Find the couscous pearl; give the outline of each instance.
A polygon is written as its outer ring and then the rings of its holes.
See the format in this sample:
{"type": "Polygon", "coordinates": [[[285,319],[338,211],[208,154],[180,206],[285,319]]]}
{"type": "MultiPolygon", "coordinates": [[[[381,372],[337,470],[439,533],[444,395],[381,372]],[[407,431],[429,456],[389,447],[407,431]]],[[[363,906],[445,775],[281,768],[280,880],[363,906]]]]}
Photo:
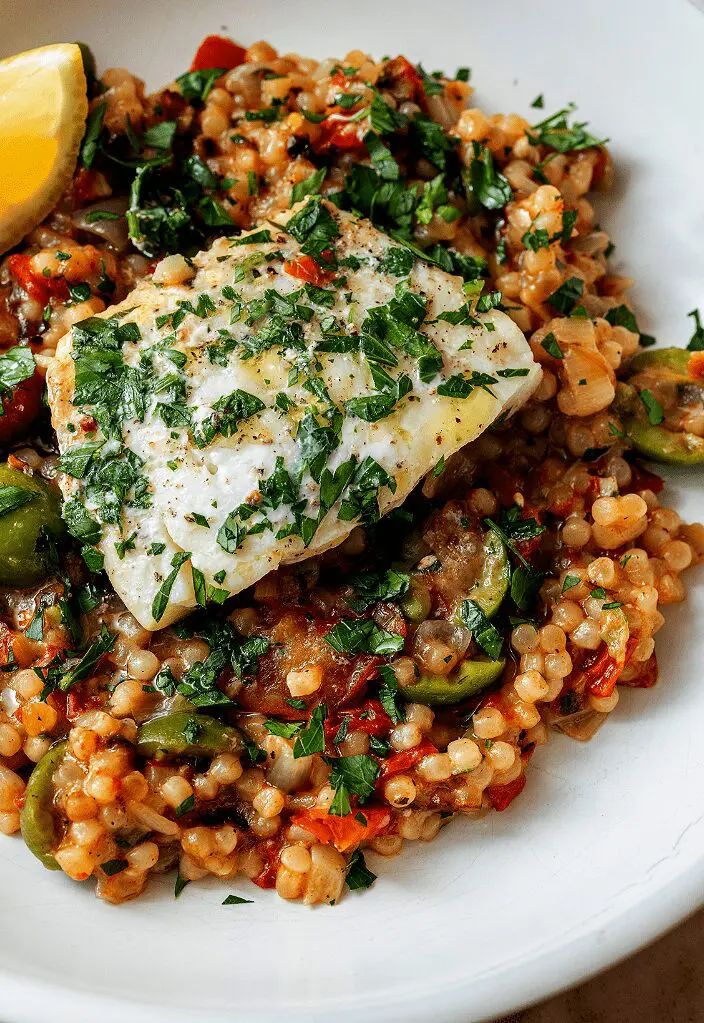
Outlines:
{"type": "Polygon", "coordinates": [[[514,748],[511,744],[498,740],[492,743],[486,754],[493,768],[497,771],[505,771],[511,768],[515,762],[516,756],[514,748]]]}
{"type": "Polygon", "coordinates": [[[262,818],[269,819],[279,815],[283,809],[285,804],[285,800],[283,794],[277,789],[273,787],[267,786],[258,793],[253,800],[253,807],[262,818]]]}
{"type": "Polygon", "coordinates": [[[616,688],[609,697],[597,697],[590,694],[589,699],[589,704],[592,709],[599,713],[607,713],[613,710],[616,706],[619,700],[619,694],[616,688]]]}
{"type": "Polygon", "coordinates": [[[409,805],[415,799],[416,791],[416,787],[411,778],[402,774],[388,780],[384,787],[384,798],[393,806],[397,808],[401,808],[409,805]]]}
{"type": "Polygon", "coordinates": [[[416,724],[408,723],[396,725],[390,734],[390,742],[393,748],[398,751],[403,751],[419,745],[423,738],[421,730],[416,724]]]}
{"type": "Polygon", "coordinates": [[[423,758],[417,769],[418,774],[426,781],[431,782],[441,782],[446,780],[452,775],[452,761],[448,754],[444,753],[432,754],[423,758]]]}
{"type": "Polygon", "coordinates": [[[160,791],[162,796],[168,805],[175,809],[180,806],[193,795],[193,788],[188,780],[179,775],[173,775],[161,784],[160,791]]]}
{"type": "Polygon", "coordinates": [[[481,763],[482,755],[478,746],[472,739],[464,737],[453,741],[447,746],[447,753],[450,759],[453,774],[459,774],[468,772],[473,770],[481,763]]]}
{"type": "Polygon", "coordinates": [[[505,731],[507,726],[503,714],[496,708],[487,707],[476,712],[473,717],[473,729],[476,736],[481,739],[492,739],[497,737],[505,731]]]}
{"type": "Polygon", "coordinates": [[[514,689],[521,700],[530,703],[543,699],[548,690],[549,686],[542,674],[536,671],[526,671],[516,676],[514,683],[514,689]]]}
{"type": "Polygon", "coordinates": [[[280,855],[280,862],[289,870],[298,874],[305,874],[310,870],[311,864],[311,856],[309,850],[305,845],[298,844],[284,848],[280,855]]]}

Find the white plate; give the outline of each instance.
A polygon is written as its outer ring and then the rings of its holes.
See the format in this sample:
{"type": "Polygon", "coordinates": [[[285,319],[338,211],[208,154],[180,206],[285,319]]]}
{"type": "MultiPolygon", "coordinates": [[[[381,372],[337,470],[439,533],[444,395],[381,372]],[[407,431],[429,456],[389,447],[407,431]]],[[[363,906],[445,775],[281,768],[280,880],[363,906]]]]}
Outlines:
{"type": "MultiPolygon", "coordinates": [[[[482,1020],[535,1000],[595,972],[659,934],[701,903],[704,890],[704,744],[701,739],[704,594],[701,585],[684,606],[670,609],[658,642],[662,680],[655,691],[625,691],[618,709],[593,742],[585,747],[557,737],[533,759],[526,791],[508,813],[490,815],[482,823],[456,822],[431,845],[418,847],[393,861],[372,864],[381,876],[373,891],[349,896],[335,909],[306,910],[251,887],[238,889],[256,904],[227,908],[219,905],[231,886],[193,884],[175,904],[168,889],[150,888],[145,898],[115,909],[96,902],[89,888],[42,870],[17,841],[0,839],[0,1014],[7,1023],[67,1022],[178,1023],[182,1021],[288,1023],[377,1023],[482,1020]]],[[[542,91],[547,114],[573,98],[596,132],[612,136],[619,186],[599,212],[618,245],[616,266],[636,276],[641,325],[669,341],[682,342],[688,334],[687,309],[704,305],[701,182],[704,158],[701,116],[704,16],[685,0],[555,0],[424,3],[382,0],[247,3],[230,0],[117,0],[99,4],[92,0],[2,0],[1,49],[10,52],[54,40],[84,39],[94,47],[100,66],[122,65],[143,73],[152,87],[182,71],[203,34],[224,29],[245,42],[266,37],[282,48],[326,57],[360,46],[378,55],[402,51],[431,69],[470,64],[483,106],[531,114],[530,101],[542,91]]],[[[704,506],[695,476],[671,475],[670,499],[684,515],[702,518],[704,506]]]]}

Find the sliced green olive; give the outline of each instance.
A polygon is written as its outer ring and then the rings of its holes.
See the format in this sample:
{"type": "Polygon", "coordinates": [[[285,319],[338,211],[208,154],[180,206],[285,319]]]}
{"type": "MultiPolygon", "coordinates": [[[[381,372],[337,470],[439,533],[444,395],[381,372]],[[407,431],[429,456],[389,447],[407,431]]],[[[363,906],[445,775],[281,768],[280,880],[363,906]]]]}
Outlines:
{"type": "Polygon", "coordinates": [[[507,592],[510,579],[510,573],[508,561],[504,545],[496,534],[491,530],[486,533],[484,544],[484,556],[482,570],[480,575],[465,597],[475,602],[487,617],[492,617],[498,610],[507,592]]]}
{"type": "Polygon", "coordinates": [[[238,753],[244,748],[240,731],[208,715],[180,711],[166,714],[148,721],[138,729],[136,746],[140,754],[150,757],[161,755],[207,756],[228,752],[238,753]]]}
{"type": "Polygon", "coordinates": [[[629,374],[639,373],[645,370],[662,368],[689,377],[688,365],[691,354],[687,349],[672,347],[658,349],[648,350],[640,353],[629,360],[627,367],[629,374]]]}
{"type": "Polygon", "coordinates": [[[30,851],[40,860],[47,869],[58,870],[59,866],[54,856],[54,851],[58,845],[59,840],[53,810],[54,789],[53,776],[66,755],[67,743],[64,741],[50,748],[34,768],[27,785],[24,804],[20,815],[21,833],[24,841],[30,851]]]}
{"type": "MultiPolygon", "coordinates": [[[[627,435],[636,451],[648,458],[661,463],[687,466],[704,464],[704,439],[694,434],[681,430],[671,430],[663,425],[650,423],[644,416],[638,400],[638,387],[629,383],[619,385],[623,409],[622,418],[627,435]]],[[[634,374],[647,373],[659,374],[663,381],[675,385],[678,404],[684,407],[701,403],[704,390],[703,382],[692,377],[689,371],[690,351],[680,348],[669,347],[639,353],[628,362],[629,382],[634,374]]]]}
{"type": "Polygon", "coordinates": [[[7,496],[11,510],[4,511],[0,500],[0,585],[11,586],[27,586],[44,578],[48,573],[50,566],[49,552],[46,548],[45,535],[60,536],[64,530],[59,495],[49,484],[2,463],[0,467],[0,497],[7,496]]]}
{"type": "Polygon", "coordinates": [[[500,679],[505,666],[505,660],[477,660],[465,660],[459,667],[446,676],[423,674],[411,685],[399,685],[399,690],[405,699],[412,702],[430,705],[449,705],[456,704],[482,691],[500,679]]]}
{"type": "Polygon", "coordinates": [[[646,457],[658,462],[675,465],[698,465],[704,463],[704,438],[682,431],[671,431],[661,426],[653,425],[635,418],[625,420],[626,432],[636,450],[646,457]]]}

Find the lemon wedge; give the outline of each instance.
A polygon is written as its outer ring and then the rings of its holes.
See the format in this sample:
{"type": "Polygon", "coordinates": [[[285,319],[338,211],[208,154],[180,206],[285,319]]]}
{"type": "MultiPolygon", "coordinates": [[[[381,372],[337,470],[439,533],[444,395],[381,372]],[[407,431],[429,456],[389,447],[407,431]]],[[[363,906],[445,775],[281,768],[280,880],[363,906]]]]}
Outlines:
{"type": "Polygon", "coordinates": [[[0,61],[0,233],[0,253],[14,246],[49,213],[71,180],[84,130],[88,107],[85,76],[80,48],[75,44],[54,44],[25,52],[0,61]]]}

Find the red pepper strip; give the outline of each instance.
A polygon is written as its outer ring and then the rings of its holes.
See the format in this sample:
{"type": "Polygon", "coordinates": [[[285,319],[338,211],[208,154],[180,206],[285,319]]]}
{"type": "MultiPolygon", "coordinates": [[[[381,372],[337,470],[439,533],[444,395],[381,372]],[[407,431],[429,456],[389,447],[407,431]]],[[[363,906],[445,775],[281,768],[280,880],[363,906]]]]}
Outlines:
{"type": "Polygon", "coordinates": [[[190,67],[190,71],[217,69],[229,70],[244,63],[246,55],[246,50],[228,38],[216,35],[210,35],[204,38],[197,50],[190,67]]]}
{"type": "Polygon", "coordinates": [[[419,745],[408,750],[393,754],[380,764],[380,779],[387,779],[393,776],[411,769],[417,765],[424,757],[438,752],[437,747],[427,739],[419,745]]]}
{"type": "Polygon", "coordinates": [[[333,272],[322,267],[311,256],[303,254],[296,257],[284,263],[284,271],[289,275],[297,279],[302,280],[315,286],[321,286],[331,281],[335,276],[333,272]]]}
{"type": "Polygon", "coordinates": [[[343,711],[324,722],[327,739],[332,740],[337,732],[341,724],[348,722],[348,731],[361,731],[373,736],[380,737],[387,735],[393,726],[393,722],[379,701],[374,699],[368,699],[358,707],[343,711]]]}
{"type": "Polygon", "coordinates": [[[323,844],[333,845],[341,852],[347,852],[359,846],[363,841],[367,841],[383,832],[391,822],[391,812],[385,809],[363,807],[344,817],[329,815],[323,808],[312,808],[292,818],[292,823],[310,832],[323,844]],[[363,816],[367,824],[356,818],[358,815],[363,816]]]}
{"type": "Polygon", "coordinates": [[[0,418],[0,444],[6,444],[20,434],[25,433],[40,412],[43,381],[39,373],[35,371],[33,376],[21,382],[13,389],[12,393],[3,397],[3,414],[0,418]]]}
{"type": "Polygon", "coordinates": [[[487,786],[486,794],[493,808],[500,812],[506,809],[510,804],[522,791],[526,783],[526,776],[524,772],[513,781],[502,785],[487,786]]]}
{"type": "Polygon", "coordinates": [[[262,870],[256,877],[252,878],[253,883],[264,889],[270,889],[275,887],[278,867],[278,861],[281,845],[280,841],[272,839],[266,841],[258,847],[258,851],[263,853],[266,862],[262,870]]]}

